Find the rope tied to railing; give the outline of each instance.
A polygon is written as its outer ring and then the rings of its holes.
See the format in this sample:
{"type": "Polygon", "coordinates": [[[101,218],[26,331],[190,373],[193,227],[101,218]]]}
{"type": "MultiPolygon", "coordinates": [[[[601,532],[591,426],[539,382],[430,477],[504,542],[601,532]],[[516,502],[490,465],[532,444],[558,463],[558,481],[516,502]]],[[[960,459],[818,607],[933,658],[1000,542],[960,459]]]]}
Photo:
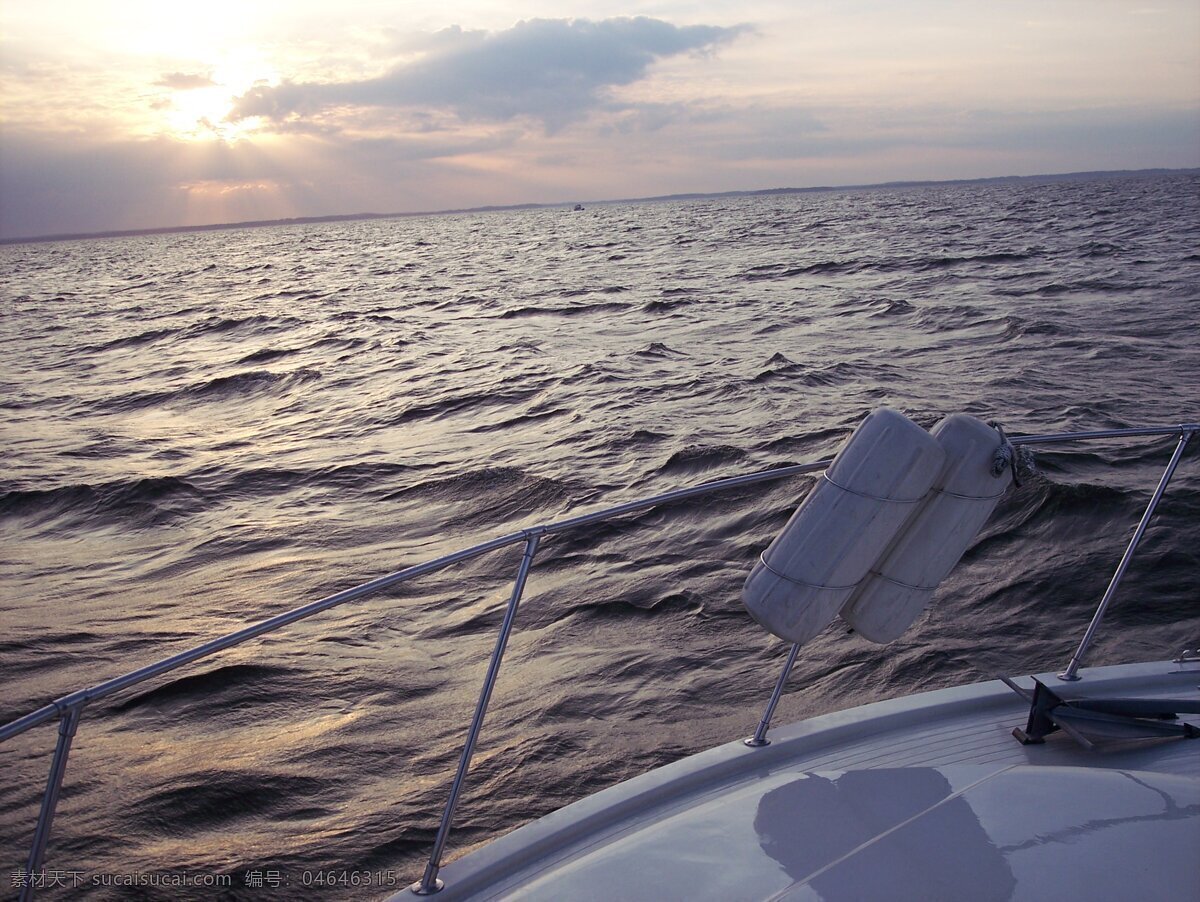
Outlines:
{"type": "Polygon", "coordinates": [[[994,452],[991,472],[994,477],[1000,477],[1007,469],[1011,469],[1014,485],[1019,486],[1019,482],[1016,464],[1016,450],[1008,438],[1001,423],[993,421],[988,424],[996,430],[1000,438],[1000,444],[994,452]]]}

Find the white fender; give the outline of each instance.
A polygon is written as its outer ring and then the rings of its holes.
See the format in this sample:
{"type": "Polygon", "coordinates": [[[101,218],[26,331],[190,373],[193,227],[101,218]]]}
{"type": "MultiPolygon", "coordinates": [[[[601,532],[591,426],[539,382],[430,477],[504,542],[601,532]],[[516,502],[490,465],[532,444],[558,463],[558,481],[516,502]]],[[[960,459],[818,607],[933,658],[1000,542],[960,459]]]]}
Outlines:
{"type": "Polygon", "coordinates": [[[959,561],[1011,483],[1011,470],[1006,467],[1000,475],[993,474],[994,455],[1003,440],[997,431],[980,420],[960,413],[942,419],[931,431],[946,453],[944,468],[929,495],[868,576],[839,612],[844,620],[862,636],[876,643],[888,643],[903,633],[925,609],[935,589],[959,561]]]}
{"type": "Polygon", "coordinates": [[[807,642],[831,621],[913,513],[943,468],[945,454],[936,439],[897,411],[882,407],[868,416],[842,446],[831,465],[751,571],[743,590],[743,602],[756,621],[773,634],[792,642],[807,642]]]}

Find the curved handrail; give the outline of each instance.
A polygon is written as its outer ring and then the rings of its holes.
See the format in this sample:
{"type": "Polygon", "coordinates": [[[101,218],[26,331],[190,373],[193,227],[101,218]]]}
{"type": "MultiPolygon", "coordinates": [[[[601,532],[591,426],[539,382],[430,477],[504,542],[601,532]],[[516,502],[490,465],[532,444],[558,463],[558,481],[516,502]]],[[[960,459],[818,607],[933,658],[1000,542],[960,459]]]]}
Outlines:
{"type": "Polygon", "coordinates": [[[1034,445],[1117,438],[1142,437],[1177,435],[1189,437],[1200,431],[1200,423],[1183,423],[1173,426],[1145,427],[1070,433],[1018,435],[1009,437],[1009,441],[1015,445],[1034,445]]]}
{"type": "Polygon", "coordinates": [[[744,485],[822,470],[832,461],[826,460],[778,468],[703,484],[640,499],[571,518],[528,527],[392,573],[253,624],[126,674],[64,696],[0,728],[0,743],[35,726],[63,715],[67,710],[99,700],[142,682],[347,602],[365,597],[408,580],[528,539],[531,535],[544,535],[562,532],[653,506],[744,485]]]}
{"type": "MultiPolygon", "coordinates": [[[[409,567],[271,617],[113,679],[71,693],[0,727],[0,743],[57,717],[61,726],[25,873],[27,877],[20,898],[24,902],[33,898],[33,879],[40,871],[69,754],[84,706],[118,692],[349,601],[360,599],[405,581],[525,540],[536,550],[536,540],[543,535],[562,532],[654,506],[745,485],[823,470],[831,461],[825,460],[777,468],[657,494],[568,519],[533,526],[409,567]]],[[[510,600],[505,623],[481,698],[480,707],[462,758],[437,843],[439,853],[449,830],[450,816],[469,763],[474,744],[507,637],[524,582],[523,576],[518,577],[518,589],[510,600]]],[[[527,553],[521,564],[526,573],[533,554],[527,553]]]]}
{"type": "MultiPolygon", "coordinates": [[[[36,875],[41,866],[72,742],[85,705],[352,600],[360,599],[405,581],[522,541],[526,548],[459,765],[430,860],[422,880],[411,888],[419,894],[432,894],[442,887],[437,875],[456,802],[466,774],[532,560],[542,536],[565,532],[627,513],[745,485],[771,481],[825,469],[832,459],[765,470],[661,493],[562,520],[528,527],[400,570],[255,623],[149,665],[65,696],[0,727],[0,743],[55,718],[59,719],[59,736],[25,874],[36,875]]],[[[1080,647],[1063,677],[1071,679],[1157,504],[1190,438],[1200,430],[1200,424],[1190,424],[1085,432],[1009,436],[1013,446],[1048,444],[1102,439],[1178,435],[1180,442],[1080,647]]],[[[752,744],[766,744],[765,733],[795,654],[793,648],[752,744]]],[[[32,899],[32,879],[23,886],[21,900],[32,899]]]]}

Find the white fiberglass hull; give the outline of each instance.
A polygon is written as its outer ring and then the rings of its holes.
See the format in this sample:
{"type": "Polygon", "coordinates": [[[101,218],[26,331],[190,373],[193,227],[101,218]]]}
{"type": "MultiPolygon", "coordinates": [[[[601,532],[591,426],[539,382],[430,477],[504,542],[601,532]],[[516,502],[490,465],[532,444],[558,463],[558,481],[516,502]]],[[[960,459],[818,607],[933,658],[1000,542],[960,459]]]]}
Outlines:
{"type": "MultiPolygon", "coordinates": [[[[1038,745],[1020,745],[1010,732],[1025,725],[1029,705],[998,680],[895,699],[775,728],[768,746],[752,749],[736,741],[655,770],[566,807],[444,867],[441,899],[620,900],[905,899],[921,900],[1182,898],[1200,887],[1200,742],[1178,739],[1150,740],[1087,751],[1060,732],[1038,745]]],[[[1079,683],[1064,684],[1045,674],[1038,679],[1068,697],[1200,698],[1200,664],[1159,663],[1091,669],[1079,683]]]]}

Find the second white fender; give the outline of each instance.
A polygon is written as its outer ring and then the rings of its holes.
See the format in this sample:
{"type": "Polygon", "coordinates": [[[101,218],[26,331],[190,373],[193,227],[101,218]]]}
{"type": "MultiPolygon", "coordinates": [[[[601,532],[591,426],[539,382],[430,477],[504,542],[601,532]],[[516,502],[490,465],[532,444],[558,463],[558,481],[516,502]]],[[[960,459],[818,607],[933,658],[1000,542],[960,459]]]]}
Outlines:
{"type": "Polygon", "coordinates": [[[1010,467],[997,474],[993,472],[994,454],[1003,441],[998,431],[977,418],[957,413],[941,420],[930,432],[946,452],[944,466],[927,499],[920,504],[913,517],[899,532],[873,570],[841,608],[841,617],[862,636],[877,643],[888,643],[906,631],[926,607],[939,583],[949,574],[979,532],[1012,480],[1010,467]]]}
{"type": "Polygon", "coordinates": [[[896,410],[881,408],[868,416],[847,440],[827,470],[753,568],[743,588],[743,602],[752,616],[769,631],[790,642],[806,642],[822,630],[834,617],[916,509],[943,468],[945,453],[936,439],[896,410]]]}

